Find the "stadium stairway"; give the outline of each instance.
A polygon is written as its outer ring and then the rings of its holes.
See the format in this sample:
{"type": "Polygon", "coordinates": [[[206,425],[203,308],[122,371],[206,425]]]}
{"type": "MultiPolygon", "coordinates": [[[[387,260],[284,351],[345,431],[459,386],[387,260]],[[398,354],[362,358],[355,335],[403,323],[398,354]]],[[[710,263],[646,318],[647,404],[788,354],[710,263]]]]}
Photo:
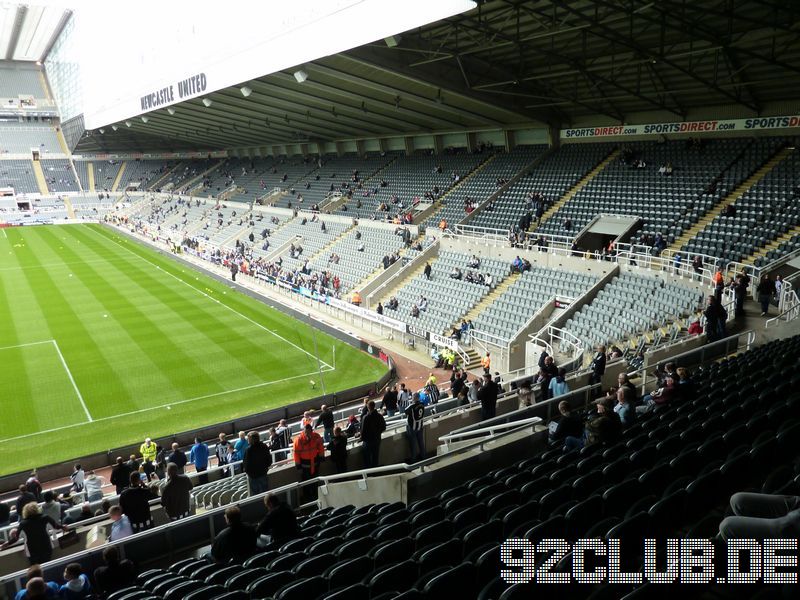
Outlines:
{"type": "Polygon", "coordinates": [[[165,180],[172,175],[177,168],[178,168],[181,163],[180,161],[177,161],[173,167],[167,170],[151,185],[147,188],[150,190],[159,189],[161,182],[165,180]]]}
{"type": "Polygon", "coordinates": [[[257,198],[256,203],[263,206],[269,206],[274,204],[283,197],[287,195],[287,192],[281,190],[277,192],[271,191],[257,198]]]}
{"type": "Polygon", "coordinates": [[[117,192],[119,184],[127,167],[127,161],[124,161],[120,166],[120,168],[114,181],[112,187],[112,192],[117,192]]]}
{"type": "Polygon", "coordinates": [[[75,219],[75,213],[73,205],[70,199],[65,196],[63,200],[67,214],[70,219],[75,219]]]}
{"type": "Polygon", "coordinates": [[[769,252],[778,248],[782,243],[787,242],[797,235],[800,235],[800,226],[799,224],[777,238],[771,241],[765,246],[757,250],[751,255],[742,261],[745,264],[754,264],[757,259],[764,257],[766,257],[769,252]]]}
{"type": "Polygon", "coordinates": [[[89,191],[94,192],[96,191],[95,184],[94,164],[89,160],[86,165],[87,169],[87,176],[89,188],[89,191]]]}
{"type": "MultiPolygon", "coordinates": [[[[382,173],[388,169],[399,157],[399,154],[392,157],[390,161],[385,164],[379,169],[372,174],[371,176],[367,177],[361,181],[362,186],[366,186],[366,184],[374,179],[380,179],[382,173]]],[[[337,206],[337,210],[342,208],[340,207],[347,202],[342,202],[342,204],[337,206]]],[[[325,208],[329,210],[329,206],[325,208]]]]}
{"type": "Polygon", "coordinates": [[[330,240],[330,242],[321,248],[315,253],[307,258],[310,265],[318,258],[330,252],[330,249],[343,238],[352,230],[356,227],[352,224],[334,238],[330,240]]]}
{"type": "MultiPolygon", "coordinates": [[[[407,283],[423,273],[425,265],[425,263],[421,263],[421,264],[408,273],[403,277],[394,282],[394,285],[385,289],[382,294],[373,300],[375,307],[377,303],[386,301],[393,296],[396,292],[407,284],[407,283]]],[[[431,261],[435,260],[434,256],[431,261]]]]}
{"type": "Polygon", "coordinates": [[[181,187],[190,189],[190,195],[194,196],[197,190],[191,188],[199,187],[197,186],[202,182],[204,177],[217,169],[226,161],[220,160],[209,168],[199,174],[193,178],[184,183],[181,187]]]}
{"type": "Polygon", "coordinates": [[[681,249],[693,238],[712,222],[719,213],[722,207],[728,206],[741,196],[757,183],[793,151],[789,148],[782,148],[754,173],[716,204],[693,225],[674,241],[670,248],[677,251],[681,249]]]}
{"type": "Polygon", "coordinates": [[[498,156],[496,153],[490,155],[457,183],[456,185],[452,187],[432,205],[432,212],[422,211],[414,216],[414,223],[419,224],[430,218],[435,218],[444,206],[448,198],[459,191],[465,183],[481,171],[498,156]]]}
{"type": "Polygon", "coordinates": [[[459,326],[462,320],[473,320],[485,310],[511,286],[521,277],[521,273],[512,273],[498,284],[490,293],[485,296],[461,318],[453,324],[453,328],[459,326]]]}
{"type": "Polygon", "coordinates": [[[40,161],[35,161],[31,160],[32,167],[39,191],[43,195],[49,194],[46,179],[43,172],[40,161]]]}
{"type": "Polygon", "coordinates": [[[539,226],[547,221],[561,208],[596,177],[601,171],[618,157],[620,152],[619,148],[615,149],[590,171],[548,209],[543,213],[542,217],[537,225],[531,225],[528,231],[535,231],[539,226]]]}

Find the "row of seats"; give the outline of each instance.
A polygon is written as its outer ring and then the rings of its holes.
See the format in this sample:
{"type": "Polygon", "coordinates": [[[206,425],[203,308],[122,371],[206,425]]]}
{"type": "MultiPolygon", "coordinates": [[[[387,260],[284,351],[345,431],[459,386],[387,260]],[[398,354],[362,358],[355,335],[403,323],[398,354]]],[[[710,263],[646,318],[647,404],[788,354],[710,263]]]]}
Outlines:
{"type": "Polygon", "coordinates": [[[16,193],[39,193],[39,188],[33,170],[33,166],[30,160],[4,160],[0,162],[0,187],[10,187],[14,189],[16,193]]]}
{"type": "MultiPolygon", "coordinates": [[[[75,160],[73,162],[82,187],[85,192],[90,190],[88,170],[88,165],[91,164],[93,169],[95,190],[99,192],[105,190],[111,190],[121,167],[123,161],[115,160],[93,161],[75,160]]],[[[130,161],[125,169],[133,163],[130,161]]]]}
{"type": "Polygon", "coordinates": [[[150,190],[165,174],[176,166],[176,161],[166,160],[153,160],[137,159],[126,161],[125,170],[120,178],[119,184],[117,190],[124,191],[132,183],[140,183],[139,190],[150,190]]]}
{"type": "Polygon", "coordinates": [[[48,189],[51,193],[72,192],[80,192],[78,183],[75,178],[71,163],[68,159],[60,159],[56,160],[48,159],[41,159],[41,165],[48,189]]]}
{"type": "Polygon", "coordinates": [[[41,71],[31,65],[18,63],[12,64],[7,64],[0,65],[0,97],[9,98],[16,98],[21,95],[24,96],[33,96],[34,99],[43,99],[48,96],[42,86],[41,71]]]}
{"type": "Polygon", "coordinates": [[[0,157],[3,153],[22,154],[29,154],[33,149],[37,150],[43,155],[63,152],[59,143],[55,127],[49,124],[41,123],[23,123],[15,121],[0,121],[0,157]]]}

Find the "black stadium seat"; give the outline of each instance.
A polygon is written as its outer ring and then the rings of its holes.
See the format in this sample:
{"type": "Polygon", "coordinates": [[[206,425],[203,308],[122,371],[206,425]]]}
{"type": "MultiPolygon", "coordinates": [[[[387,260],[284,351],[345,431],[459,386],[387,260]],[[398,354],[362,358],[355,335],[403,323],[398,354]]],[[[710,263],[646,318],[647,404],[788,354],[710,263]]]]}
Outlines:
{"type": "Polygon", "coordinates": [[[282,571],[275,571],[253,582],[248,586],[247,591],[251,598],[266,598],[271,597],[274,593],[287,584],[295,580],[294,574],[287,570],[282,571]]]}

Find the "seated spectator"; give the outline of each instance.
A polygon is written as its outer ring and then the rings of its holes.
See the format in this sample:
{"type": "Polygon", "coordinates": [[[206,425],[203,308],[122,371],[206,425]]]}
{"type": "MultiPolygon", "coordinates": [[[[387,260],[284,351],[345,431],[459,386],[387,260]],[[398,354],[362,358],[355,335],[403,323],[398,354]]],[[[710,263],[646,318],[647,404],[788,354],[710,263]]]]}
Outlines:
{"type": "Polygon", "coordinates": [[[348,424],[345,429],[345,433],[348,438],[356,437],[360,432],[360,423],[356,415],[351,415],[348,419],[348,424]]]}
{"type": "Polygon", "coordinates": [[[494,282],[493,278],[491,274],[487,272],[485,277],[483,281],[483,284],[489,287],[492,287],[494,282]]]}
{"type": "Polygon", "coordinates": [[[453,267],[453,268],[449,276],[454,279],[458,280],[462,279],[463,274],[462,273],[461,269],[457,267],[453,267]]]}
{"type": "Polygon", "coordinates": [[[694,400],[696,393],[695,384],[688,369],[680,367],[676,370],[677,380],[677,394],[681,402],[689,402],[694,400]]]}
{"type": "Polygon", "coordinates": [[[80,563],[74,562],[68,564],[65,569],[63,575],[66,583],[60,587],[59,593],[61,598],[65,600],[82,600],[91,593],[91,587],[88,577],[82,573],[82,568],[80,563]]]}
{"type": "Polygon", "coordinates": [[[617,402],[614,407],[614,411],[619,417],[622,427],[626,428],[633,424],[636,414],[635,408],[633,405],[633,401],[634,395],[630,388],[622,386],[617,391],[616,396],[617,402]]]}
{"type": "Polygon", "coordinates": [[[730,504],[733,514],[723,519],[719,526],[719,535],[725,541],[736,538],[753,539],[759,542],[766,539],[796,538],[800,536],[800,497],[791,495],[785,495],[740,492],[734,494],[730,499],[730,504]]]}
{"type": "Polygon", "coordinates": [[[267,513],[255,530],[258,535],[270,535],[270,541],[278,544],[282,544],[297,537],[299,532],[296,517],[291,507],[274,494],[268,494],[264,499],[264,503],[267,510],[267,513]]]}
{"type": "Polygon", "coordinates": [[[48,516],[56,522],[60,524],[62,521],[63,505],[56,499],[54,494],[51,490],[47,490],[42,496],[43,501],[42,512],[44,515],[48,516]]]}
{"type": "Polygon", "coordinates": [[[416,304],[414,304],[411,309],[411,316],[415,318],[419,318],[419,309],[416,304]]]}
{"type": "Polygon", "coordinates": [[[94,513],[89,502],[83,502],[81,506],[81,511],[77,515],[65,518],[64,523],[69,525],[93,518],[94,517],[94,513]]]}
{"type": "Polygon", "coordinates": [[[637,414],[641,414],[667,405],[677,397],[677,390],[674,378],[670,376],[665,379],[664,386],[659,388],[655,391],[643,397],[641,406],[636,407],[637,414]]]}
{"type": "Polygon", "coordinates": [[[428,306],[428,302],[426,298],[423,296],[420,297],[419,306],[419,310],[422,311],[426,311],[428,306]]]}
{"type": "Polygon", "coordinates": [[[26,583],[26,588],[21,590],[14,596],[14,600],[23,600],[35,598],[59,598],[59,585],[54,582],[45,582],[42,567],[38,564],[34,564],[29,567],[27,571],[26,577],[28,584],[34,580],[39,580],[42,582],[37,581],[33,586],[34,590],[30,594],[26,583]]]}
{"type": "Polygon", "coordinates": [[[224,564],[233,561],[244,561],[255,553],[256,549],[257,537],[256,531],[248,525],[242,522],[239,506],[229,506],[225,511],[225,520],[228,526],[219,533],[214,540],[210,554],[215,562],[224,564]]]}
{"type": "Polygon", "coordinates": [[[572,411],[568,402],[564,400],[558,403],[560,417],[550,422],[549,426],[549,441],[552,443],[562,442],[569,437],[580,438],[583,436],[583,425],[580,418],[572,411]]]}

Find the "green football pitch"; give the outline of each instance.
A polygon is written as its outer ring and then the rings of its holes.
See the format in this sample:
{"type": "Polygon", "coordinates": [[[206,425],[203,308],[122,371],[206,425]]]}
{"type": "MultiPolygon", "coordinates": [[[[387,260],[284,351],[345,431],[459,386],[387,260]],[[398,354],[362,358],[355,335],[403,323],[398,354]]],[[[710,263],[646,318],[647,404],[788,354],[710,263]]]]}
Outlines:
{"type": "Polygon", "coordinates": [[[138,442],[146,436],[159,437],[286,405],[327,391],[340,390],[376,380],[387,369],[383,363],[217,281],[102,226],[84,225],[0,228],[0,475],[138,442]]]}

